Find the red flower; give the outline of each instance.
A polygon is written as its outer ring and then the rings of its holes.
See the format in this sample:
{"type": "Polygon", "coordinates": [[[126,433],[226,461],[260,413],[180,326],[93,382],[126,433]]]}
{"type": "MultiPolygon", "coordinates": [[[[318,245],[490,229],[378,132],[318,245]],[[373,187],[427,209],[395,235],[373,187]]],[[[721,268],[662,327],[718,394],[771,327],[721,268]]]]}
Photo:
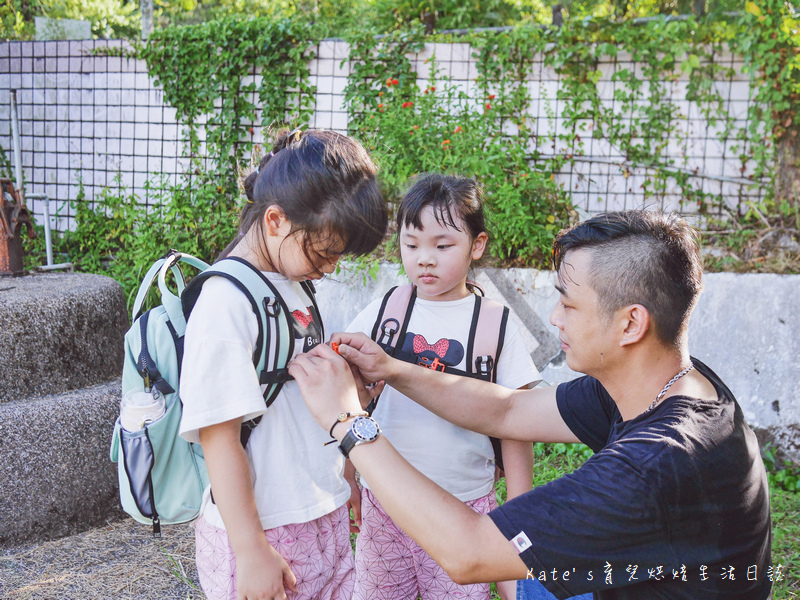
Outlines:
{"type": "Polygon", "coordinates": [[[377,105],[379,106],[378,107],[379,109],[384,107],[384,105],[385,104],[381,103],[377,105]]]}
{"type": "Polygon", "coordinates": [[[379,92],[378,96],[381,97],[383,96],[384,92],[382,91],[380,92],[379,92]]]}
{"type": "Polygon", "coordinates": [[[255,128],[252,127],[248,128],[248,131],[250,135],[253,135],[254,133],[254,129],[255,128]]]}
{"type": "Polygon", "coordinates": [[[495,99],[495,95],[493,94],[488,96],[488,99],[491,100],[495,99]]]}
{"type": "Polygon", "coordinates": [[[431,91],[435,91],[437,89],[433,86],[430,87],[431,91]]]}
{"type": "Polygon", "coordinates": [[[486,103],[485,105],[485,109],[488,110],[490,110],[492,108],[490,103],[486,103]]]}
{"type": "Polygon", "coordinates": [[[412,107],[414,103],[410,101],[406,102],[405,101],[402,105],[402,108],[408,108],[412,107]]]}
{"type": "Polygon", "coordinates": [[[396,79],[392,79],[392,85],[396,86],[399,85],[399,80],[395,78],[396,79]]]}
{"type": "Polygon", "coordinates": [[[446,140],[443,140],[442,145],[444,147],[450,144],[452,142],[448,139],[444,139],[446,140]]]}
{"type": "Polygon", "coordinates": [[[386,81],[386,85],[389,87],[393,86],[392,85],[392,78],[388,78],[386,81]]]}
{"type": "Polygon", "coordinates": [[[413,128],[415,130],[419,129],[419,125],[414,125],[413,128]]]}
{"type": "Polygon", "coordinates": [[[460,125],[455,128],[454,133],[457,133],[462,131],[462,129],[460,125]]]}

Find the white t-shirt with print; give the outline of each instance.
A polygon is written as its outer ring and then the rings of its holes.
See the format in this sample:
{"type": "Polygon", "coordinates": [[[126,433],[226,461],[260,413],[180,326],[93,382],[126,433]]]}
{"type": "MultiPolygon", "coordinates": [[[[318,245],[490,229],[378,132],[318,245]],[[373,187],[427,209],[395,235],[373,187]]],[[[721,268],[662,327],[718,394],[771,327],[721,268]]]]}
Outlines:
{"type": "MultiPolygon", "coordinates": [[[[488,494],[493,488],[495,469],[494,454],[489,437],[457,426],[439,417],[390,386],[385,387],[373,415],[387,438],[405,459],[429,478],[462,501],[474,500],[488,494]]],[[[406,338],[410,344],[416,343],[416,349],[434,347],[439,358],[456,369],[466,370],[466,347],[476,298],[472,294],[465,298],[453,301],[430,301],[417,298],[409,322],[406,338]]],[[[541,378],[526,348],[518,327],[509,318],[497,370],[497,383],[512,389],[535,385],[541,378]]],[[[370,336],[383,299],[378,299],[366,307],[348,327],[348,332],[363,332],[370,336]]],[[[398,347],[402,347],[404,340],[398,340],[398,347]]],[[[369,482],[362,479],[362,483],[369,488],[369,482]]]]}
{"type": "MultiPolygon", "coordinates": [[[[304,523],[328,514],[346,503],[351,491],[343,477],[344,459],[335,444],[324,446],[330,436],[316,424],[305,404],[295,381],[287,382],[268,410],[252,359],[258,332],[258,323],[249,301],[231,282],[220,277],[212,277],[205,283],[187,324],[180,389],[181,398],[184,403],[180,434],[187,441],[198,442],[200,428],[239,418],[247,420],[263,414],[261,422],[253,431],[246,449],[251,471],[257,507],[263,529],[269,529],[292,523],[304,523]]],[[[323,339],[318,316],[311,302],[300,285],[274,273],[263,273],[275,286],[292,314],[290,320],[295,336],[294,355],[307,350],[323,339]]],[[[210,524],[224,528],[217,506],[208,500],[210,490],[206,490],[203,515],[210,524]]]]}

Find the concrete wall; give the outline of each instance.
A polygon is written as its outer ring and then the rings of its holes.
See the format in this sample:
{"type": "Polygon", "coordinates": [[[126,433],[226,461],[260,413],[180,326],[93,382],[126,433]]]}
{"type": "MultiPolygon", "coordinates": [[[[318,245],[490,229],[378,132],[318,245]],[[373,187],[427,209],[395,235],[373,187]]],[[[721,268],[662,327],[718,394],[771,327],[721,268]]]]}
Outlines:
{"type": "MultiPolygon", "coordinates": [[[[175,184],[188,167],[182,155],[182,130],[173,108],[165,105],[162,90],[154,86],[144,61],[102,55],[103,50],[117,51],[126,44],[119,41],[0,42],[0,144],[7,152],[11,147],[8,90],[17,90],[23,165],[28,194],[48,194],[53,202],[54,228],[67,229],[74,213],[68,202],[78,197],[78,180],[82,181],[89,201],[106,188],[124,187],[148,205],[159,200],[144,187],[148,180],[175,184]]],[[[661,102],[672,102],[679,113],[676,137],[669,142],[664,158],[677,168],[698,175],[690,180],[709,194],[720,194],[728,205],[736,208],[743,199],[759,196],[759,190],[750,190],[753,161],[742,164],[735,139],[719,141],[716,134],[722,123],[710,125],[697,105],[687,100],[688,76],[678,68],[661,102]]],[[[607,139],[590,136],[592,123],[585,123],[585,155],[575,155],[575,164],[566,164],[556,178],[569,192],[574,204],[589,212],[658,206],[691,215],[698,207],[682,203],[682,191],[672,184],[661,194],[646,200],[642,186],[648,171],[633,166],[607,139]]],[[[327,39],[311,49],[316,56],[310,63],[310,83],[316,86],[316,111],[310,126],[346,131],[349,123],[343,95],[350,69],[348,44],[327,39]]],[[[564,103],[556,97],[561,85],[558,74],[544,63],[543,54],[531,56],[529,123],[529,150],[538,152],[543,158],[574,152],[552,136],[566,132],[562,115],[564,103]]],[[[426,44],[421,52],[411,57],[421,87],[427,86],[432,63],[427,61],[434,57],[440,68],[440,77],[450,77],[456,89],[474,97],[476,90],[474,80],[478,74],[472,48],[464,43],[426,44]]],[[[721,73],[714,84],[724,101],[721,110],[733,116],[735,129],[746,126],[749,101],[749,77],[742,73],[743,57],[720,53],[715,60],[732,74],[721,73]]],[[[621,106],[615,95],[622,86],[613,76],[623,70],[641,72],[643,66],[622,52],[599,62],[598,93],[604,105],[613,110],[621,106]]],[[[43,213],[42,200],[30,200],[29,207],[40,225],[43,213]]],[[[258,124],[251,141],[264,141],[258,124]]],[[[647,97],[647,84],[640,92],[647,97]]],[[[256,94],[250,99],[258,106],[256,94]]],[[[622,113],[623,122],[631,117],[622,113]]]]}

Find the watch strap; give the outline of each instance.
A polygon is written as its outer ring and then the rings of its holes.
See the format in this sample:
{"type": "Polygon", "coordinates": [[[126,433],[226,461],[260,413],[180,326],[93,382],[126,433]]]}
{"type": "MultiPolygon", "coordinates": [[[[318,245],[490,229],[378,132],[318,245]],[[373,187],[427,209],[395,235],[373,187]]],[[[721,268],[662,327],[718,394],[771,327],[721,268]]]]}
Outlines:
{"type": "Polygon", "coordinates": [[[349,429],[347,433],[343,438],[339,446],[341,452],[345,458],[349,458],[349,454],[355,446],[358,441],[354,433],[349,429]]]}

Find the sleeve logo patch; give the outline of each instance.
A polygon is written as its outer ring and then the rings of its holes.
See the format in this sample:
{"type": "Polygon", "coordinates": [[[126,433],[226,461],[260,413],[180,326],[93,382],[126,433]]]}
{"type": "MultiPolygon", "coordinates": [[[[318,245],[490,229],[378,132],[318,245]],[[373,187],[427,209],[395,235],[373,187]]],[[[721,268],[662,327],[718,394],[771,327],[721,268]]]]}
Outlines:
{"type": "Polygon", "coordinates": [[[511,540],[518,553],[522,554],[521,553],[531,547],[532,545],[531,541],[523,531],[521,531],[511,540]]]}

